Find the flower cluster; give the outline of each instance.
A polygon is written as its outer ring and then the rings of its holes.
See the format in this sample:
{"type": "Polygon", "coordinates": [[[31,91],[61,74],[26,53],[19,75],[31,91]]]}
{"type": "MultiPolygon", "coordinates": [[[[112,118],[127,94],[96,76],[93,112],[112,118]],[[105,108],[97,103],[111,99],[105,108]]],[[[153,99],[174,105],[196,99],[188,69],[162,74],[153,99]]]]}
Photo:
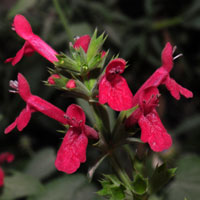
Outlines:
{"type": "MultiPolygon", "coordinates": [[[[6,62],[11,62],[13,66],[18,63],[24,55],[30,55],[35,51],[55,65],[55,69],[52,69],[51,74],[47,81],[47,85],[54,86],[67,92],[73,96],[85,99],[91,105],[101,106],[107,103],[114,111],[125,111],[137,106],[139,107],[125,120],[124,125],[127,127],[133,126],[138,123],[141,129],[141,139],[144,143],[148,143],[153,151],[160,152],[171,147],[172,143],[171,137],[167,132],[162,123],[156,110],[159,103],[159,97],[160,95],[158,87],[163,84],[170,92],[173,97],[178,100],[180,99],[180,94],[190,99],[193,95],[192,92],[184,88],[171,78],[169,74],[173,67],[173,48],[171,44],[167,43],[162,53],[162,66],[158,68],[148,80],[139,88],[137,92],[133,95],[126,80],[122,75],[126,67],[126,61],[121,58],[114,58],[104,67],[107,52],[100,50],[104,40],[103,35],[97,37],[95,32],[93,36],[85,35],[75,39],[74,44],[70,46],[71,57],[63,54],[59,54],[43,41],[40,37],[33,33],[29,22],[21,15],[16,15],[14,19],[13,26],[17,34],[25,40],[25,44],[17,53],[15,57],[6,59],[6,62]],[[68,77],[63,75],[63,71],[70,75],[68,77]]],[[[83,110],[80,106],[73,104],[69,106],[65,112],[38,96],[32,94],[28,83],[24,76],[19,73],[16,81],[11,81],[10,84],[14,89],[15,93],[19,93],[20,97],[26,102],[26,106],[15,120],[5,130],[6,134],[10,132],[16,127],[20,132],[26,127],[31,118],[32,113],[39,112],[61,123],[67,130],[62,143],[58,151],[55,163],[57,169],[69,174],[74,172],[79,168],[80,164],[86,161],[86,150],[88,143],[88,138],[105,141],[100,129],[97,131],[93,128],[86,125],[86,117],[83,110]]]]}

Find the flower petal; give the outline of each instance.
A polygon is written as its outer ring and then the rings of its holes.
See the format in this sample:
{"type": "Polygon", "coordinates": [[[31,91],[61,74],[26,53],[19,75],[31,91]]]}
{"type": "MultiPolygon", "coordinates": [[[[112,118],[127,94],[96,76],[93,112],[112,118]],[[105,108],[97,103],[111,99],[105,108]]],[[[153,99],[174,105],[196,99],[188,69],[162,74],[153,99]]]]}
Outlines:
{"type": "Polygon", "coordinates": [[[20,114],[17,119],[17,127],[19,131],[21,131],[27,126],[29,121],[30,121],[31,117],[31,113],[32,113],[29,107],[27,105],[26,108],[22,110],[20,114]]]}
{"type": "Polygon", "coordinates": [[[77,49],[81,47],[82,47],[85,52],[86,53],[87,53],[88,47],[91,39],[89,35],[86,35],[79,37],[75,42],[73,46],[76,50],[77,49]]]}
{"type": "Polygon", "coordinates": [[[89,126],[85,125],[85,131],[84,131],[86,136],[93,139],[98,139],[99,137],[99,136],[96,130],[89,126]]]}
{"type": "Polygon", "coordinates": [[[13,130],[17,125],[17,121],[16,123],[17,117],[14,122],[9,125],[4,131],[5,134],[7,134],[13,130]]]}
{"type": "Polygon", "coordinates": [[[181,94],[187,98],[191,98],[193,97],[193,93],[187,89],[178,84],[176,81],[168,76],[164,82],[163,84],[165,84],[165,85],[170,92],[173,97],[178,100],[180,99],[180,94],[181,94]]]}
{"type": "Polygon", "coordinates": [[[125,79],[121,76],[117,74],[116,74],[114,78],[110,81],[104,76],[101,80],[99,84],[99,101],[102,105],[103,104],[107,102],[110,107],[114,110],[118,111],[127,110],[133,107],[133,96],[131,92],[125,79]]]}
{"type": "Polygon", "coordinates": [[[159,99],[158,97],[160,96],[159,91],[157,87],[151,87],[144,89],[141,93],[139,99],[139,103],[140,107],[144,114],[148,114],[149,113],[156,107],[157,107],[158,103],[159,103],[159,99]]]}
{"type": "Polygon", "coordinates": [[[19,93],[22,99],[26,102],[31,95],[32,95],[30,89],[29,85],[27,81],[24,76],[20,73],[18,73],[18,87],[19,93]]]}
{"type": "Polygon", "coordinates": [[[172,45],[168,42],[165,46],[162,52],[162,57],[161,55],[162,61],[162,67],[169,72],[170,72],[173,67],[173,50],[172,45]]]}
{"type": "Polygon", "coordinates": [[[138,122],[141,128],[141,140],[144,142],[148,142],[152,150],[156,152],[160,152],[167,149],[171,147],[172,143],[172,141],[171,137],[167,132],[162,123],[156,111],[154,109],[154,111],[145,116],[143,115],[142,114],[138,122]]]}
{"type": "Polygon", "coordinates": [[[81,126],[85,125],[85,123],[86,119],[85,114],[82,108],[79,106],[75,104],[71,104],[67,109],[66,111],[66,115],[69,119],[70,126],[71,125],[76,127],[77,126],[81,126]]]}
{"type": "Polygon", "coordinates": [[[17,64],[22,58],[24,55],[27,56],[31,56],[34,52],[35,51],[29,43],[30,42],[26,41],[23,46],[17,53],[15,57],[6,59],[5,63],[11,62],[11,63],[13,66],[17,64]]]}
{"type": "Polygon", "coordinates": [[[115,75],[116,74],[122,74],[124,71],[126,65],[126,61],[124,59],[118,58],[116,59],[115,59],[110,62],[109,63],[106,69],[106,76],[109,76],[111,74],[115,75]]]}
{"type": "Polygon", "coordinates": [[[55,163],[56,168],[60,171],[62,171],[68,174],[74,173],[80,166],[80,163],[82,163],[86,161],[86,150],[88,142],[88,140],[85,134],[78,132],[81,131],[76,128],[70,128],[66,134],[59,150],[58,151],[55,163]]]}
{"type": "Polygon", "coordinates": [[[13,25],[17,34],[21,37],[26,40],[28,40],[31,35],[33,34],[31,26],[25,17],[19,14],[15,16],[14,20],[13,25]]]}

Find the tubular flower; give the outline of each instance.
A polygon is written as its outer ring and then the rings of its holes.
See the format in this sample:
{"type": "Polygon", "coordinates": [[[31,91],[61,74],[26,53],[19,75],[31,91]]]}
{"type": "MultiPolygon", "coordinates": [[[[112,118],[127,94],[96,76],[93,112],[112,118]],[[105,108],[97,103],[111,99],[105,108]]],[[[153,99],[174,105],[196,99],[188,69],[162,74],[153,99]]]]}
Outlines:
{"type": "Polygon", "coordinates": [[[167,133],[161,122],[157,113],[155,109],[156,106],[151,106],[154,108],[147,111],[149,108],[149,106],[144,106],[141,99],[145,98],[145,94],[149,96],[146,97],[153,96],[149,99],[155,98],[155,94],[150,95],[153,90],[157,90],[157,94],[159,89],[157,89],[159,85],[164,84],[174,98],[178,100],[180,99],[180,93],[187,98],[193,97],[193,93],[187,89],[178,84],[175,80],[170,77],[169,73],[173,67],[173,59],[172,55],[173,53],[173,49],[170,43],[167,43],[162,53],[162,66],[156,70],[153,74],[140,88],[136,93],[133,98],[133,106],[139,105],[139,107],[126,121],[126,126],[131,126],[135,124],[135,123],[139,123],[142,132],[141,137],[141,141],[149,143],[152,150],[157,151],[162,151],[169,148],[171,145],[171,137],[167,133]],[[154,88],[156,89],[149,89],[154,88]]]}
{"type": "Polygon", "coordinates": [[[24,76],[23,75],[19,73],[18,76],[18,84],[15,84],[15,88],[21,97],[26,103],[26,107],[21,111],[20,115],[16,118],[14,122],[7,127],[4,132],[6,134],[13,130],[17,125],[18,130],[21,131],[26,127],[31,118],[31,114],[34,112],[40,112],[54,119],[63,124],[67,124],[67,121],[65,117],[64,118],[65,112],[50,103],[39,97],[31,94],[30,88],[28,83],[24,76]]]}
{"type": "MultiPolygon", "coordinates": [[[[5,153],[1,153],[0,156],[0,165],[1,165],[6,162],[9,163],[11,163],[14,159],[14,155],[8,152],[3,152],[5,153]]],[[[4,183],[4,177],[5,175],[3,170],[0,166],[0,187],[2,187],[4,183]]]]}
{"type": "Polygon", "coordinates": [[[17,14],[14,19],[13,26],[14,29],[19,36],[25,40],[25,42],[22,48],[17,52],[16,56],[12,58],[8,58],[5,62],[11,62],[13,66],[17,64],[22,58],[25,54],[25,56],[29,56],[33,54],[35,51],[37,52],[48,60],[53,63],[54,62],[59,60],[57,59],[56,55],[59,54],[46,43],[37,35],[32,32],[32,30],[31,26],[27,20],[24,16],[17,14]]]}
{"type": "Polygon", "coordinates": [[[160,95],[158,89],[155,87],[150,87],[142,91],[139,100],[139,108],[133,114],[134,120],[138,123],[141,128],[141,140],[146,143],[147,142],[150,146],[153,151],[159,152],[168,149],[172,145],[172,141],[171,137],[167,132],[162,123],[156,110],[156,108],[159,102],[159,99],[158,99],[160,95]]]}
{"type": "Polygon", "coordinates": [[[99,102],[102,104],[108,103],[109,106],[114,110],[118,111],[127,110],[133,107],[133,96],[130,90],[126,81],[121,75],[124,71],[126,65],[126,61],[120,58],[119,58],[112,60],[108,65],[105,73],[102,77],[99,83],[99,102]]]}
{"type": "Polygon", "coordinates": [[[84,124],[86,120],[84,112],[80,106],[73,104],[67,108],[66,115],[65,114],[68,124],[69,124],[69,128],[66,134],[59,150],[58,151],[55,163],[56,168],[60,171],[62,171],[68,174],[74,173],[79,167],[80,163],[84,163],[86,160],[86,150],[88,142],[88,137],[96,139],[98,139],[98,135],[96,131],[92,128],[84,124]]]}

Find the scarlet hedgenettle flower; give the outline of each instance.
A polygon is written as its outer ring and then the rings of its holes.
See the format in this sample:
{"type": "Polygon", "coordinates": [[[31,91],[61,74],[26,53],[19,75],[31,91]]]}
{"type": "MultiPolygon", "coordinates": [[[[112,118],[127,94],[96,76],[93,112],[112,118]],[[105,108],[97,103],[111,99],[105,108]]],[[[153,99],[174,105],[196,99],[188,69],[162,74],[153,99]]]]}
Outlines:
{"type": "Polygon", "coordinates": [[[76,49],[77,49],[81,47],[82,47],[85,52],[86,53],[87,53],[88,47],[91,39],[89,35],[83,35],[85,36],[78,37],[75,41],[74,45],[72,46],[76,49]]]}
{"type": "Polygon", "coordinates": [[[187,98],[193,97],[193,93],[180,85],[176,81],[170,77],[169,73],[173,66],[173,59],[172,55],[173,53],[173,49],[170,43],[167,43],[162,53],[162,66],[154,72],[154,73],[140,88],[136,93],[133,98],[133,106],[139,105],[139,107],[126,121],[126,126],[131,126],[138,122],[141,128],[142,133],[141,136],[141,141],[149,143],[152,150],[157,151],[162,151],[169,148],[171,145],[171,137],[167,133],[161,122],[157,113],[155,109],[156,105],[154,107],[151,103],[151,109],[149,109],[149,106],[144,106],[142,103],[142,99],[154,99],[156,95],[155,94],[155,90],[158,94],[158,89],[157,89],[159,85],[164,84],[170,92],[173,97],[178,100],[180,99],[180,93],[187,98]]]}
{"type": "Polygon", "coordinates": [[[112,60],[108,65],[105,73],[100,80],[99,85],[99,102],[102,104],[108,103],[109,106],[114,110],[118,111],[127,110],[133,107],[133,96],[130,90],[126,81],[121,75],[124,71],[126,65],[126,61],[120,58],[119,58],[112,60]]]}
{"type": "Polygon", "coordinates": [[[51,85],[55,85],[55,80],[53,79],[57,79],[61,78],[60,75],[56,74],[51,75],[48,79],[48,83],[51,85]]]}
{"type": "MultiPolygon", "coordinates": [[[[1,153],[0,156],[0,164],[1,166],[4,162],[11,163],[14,159],[14,155],[8,152],[3,152],[5,153],[1,153]]],[[[2,187],[4,183],[4,175],[5,177],[3,169],[0,167],[0,187],[2,187]]]]}
{"type": "Polygon", "coordinates": [[[84,124],[86,120],[84,112],[80,106],[73,104],[67,108],[66,114],[66,118],[68,122],[69,125],[69,129],[66,134],[59,150],[58,151],[55,163],[56,168],[60,171],[62,171],[68,174],[74,173],[79,167],[81,162],[82,163],[86,161],[86,150],[88,142],[88,137],[96,139],[98,139],[98,133],[92,128],[84,124]]]}
{"type": "Polygon", "coordinates": [[[18,130],[21,131],[26,127],[31,118],[31,114],[34,112],[40,112],[54,119],[63,124],[67,124],[67,121],[65,117],[64,118],[65,112],[50,103],[39,97],[31,94],[30,88],[28,83],[27,81],[22,74],[18,73],[18,86],[16,86],[17,91],[21,97],[26,103],[26,107],[21,111],[20,115],[16,118],[14,122],[7,127],[4,132],[6,134],[13,130],[17,125],[18,130]]]}
{"type": "Polygon", "coordinates": [[[11,62],[13,66],[17,64],[22,58],[25,54],[25,56],[29,56],[33,54],[35,51],[37,52],[48,60],[53,63],[54,62],[59,60],[57,59],[56,55],[59,54],[46,43],[37,35],[32,32],[32,30],[31,26],[25,17],[19,14],[15,16],[13,24],[13,27],[16,32],[19,36],[25,40],[25,42],[22,48],[17,52],[16,56],[12,58],[8,58],[5,62],[11,62]]]}
{"type": "Polygon", "coordinates": [[[132,115],[133,120],[134,119],[135,123],[139,122],[138,123],[141,128],[141,139],[144,143],[148,142],[152,150],[158,152],[165,150],[171,147],[172,143],[172,140],[170,135],[168,134],[161,121],[156,110],[156,108],[159,102],[159,95],[160,97],[159,90],[155,87],[150,87],[148,88],[143,90],[139,98],[139,107],[132,115]]]}
{"type": "Polygon", "coordinates": [[[66,87],[66,88],[71,89],[72,89],[76,87],[76,83],[75,80],[71,79],[67,82],[66,87]]]}

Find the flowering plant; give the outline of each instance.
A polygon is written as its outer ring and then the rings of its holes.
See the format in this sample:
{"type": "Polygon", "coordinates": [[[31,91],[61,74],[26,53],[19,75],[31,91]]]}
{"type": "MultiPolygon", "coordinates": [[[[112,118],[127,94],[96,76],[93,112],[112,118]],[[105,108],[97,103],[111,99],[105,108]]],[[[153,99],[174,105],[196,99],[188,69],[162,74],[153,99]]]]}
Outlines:
{"type": "Polygon", "coordinates": [[[187,98],[193,98],[193,93],[180,85],[176,81],[170,77],[170,72],[173,67],[173,62],[177,57],[173,57],[175,49],[169,42],[165,45],[161,55],[162,64],[147,80],[138,90],[134,95],[131,91],[123,74],[128,64],[125,60],[116,56],[107,61],[109,52],[101,49],[106,38],[104,34],[97,36],[97,29],[92,36],[86,35],[76,38],[74,42],[69,44],[70,54],[59,53],[53,49],[37,35],[33,33],[31,26],[25,17],[21,15],[16,15],[13,24],[13,28],[19,36],[25,40],[23,47],[19,50],[15,56],[6,60],[6,63],[10,62],[13,66],[19,63],[23,56],[31,56],[35,51],[53,64],[53,67],[49,70],[50,75],[45,82],[47,86],[54,87],[76,99],[78,98],[82,99],[89,105],[90,111],[88,117],[93,118],[90,122],[90,126],[86,125],[86,116],[83,109],[80,105],[72,104],[64,111],[47,101],[38,96],[31,93],[29,84],[25,77],[19,72],[17,76],[17,80],[9,82],[12,88],[11,92],[18,93],[21,98],[25,101],[26,106],[12,123],[8,125],[4,132],[6,134],[10,133],[16,126],[18,131],[22,131],[28,124],[33,113],[39,112],[59,122],[63,128],[65,135],[57,154],[55,161],[55,166],[58,170],[68,174],[71,174],[77,171],[82,163],[86,162],[86,154],[88,143],[88,139],[91,139],[92,147],[100,152],[100,157],[92,163],[96,163],[88,170],[88,176],[91,179],[95,171],[106,158],[110,160],[113,172],[102,177],[100,182],[103,188],[97,194],[113,199],[139,199],[144,200],[148,199],[175,175],[175,168],[168,168],[166,164],[158,165],[153,169],[153,173],[149,176],[145,173],[145,165],[144,160],[147,159],[148,152],[161,152],[169,150],[173,145],[171,136],[167,131],[162,123],[157,110],[160,95],[159,86],[164,84],[171,94],[176,100],[180,100],[180,94],[187,98]],[[131,166],[132,172],[127,171],[117,156],[120,151],[124,152],[126,149],[126,157],[130,157],[131,163],[124,163],[131,166]],[[119,111],[118,115],[113,127],[110,122],[109,111],[119,111]],[[137,124],[141,128],[139,132],[137,124]]]}

